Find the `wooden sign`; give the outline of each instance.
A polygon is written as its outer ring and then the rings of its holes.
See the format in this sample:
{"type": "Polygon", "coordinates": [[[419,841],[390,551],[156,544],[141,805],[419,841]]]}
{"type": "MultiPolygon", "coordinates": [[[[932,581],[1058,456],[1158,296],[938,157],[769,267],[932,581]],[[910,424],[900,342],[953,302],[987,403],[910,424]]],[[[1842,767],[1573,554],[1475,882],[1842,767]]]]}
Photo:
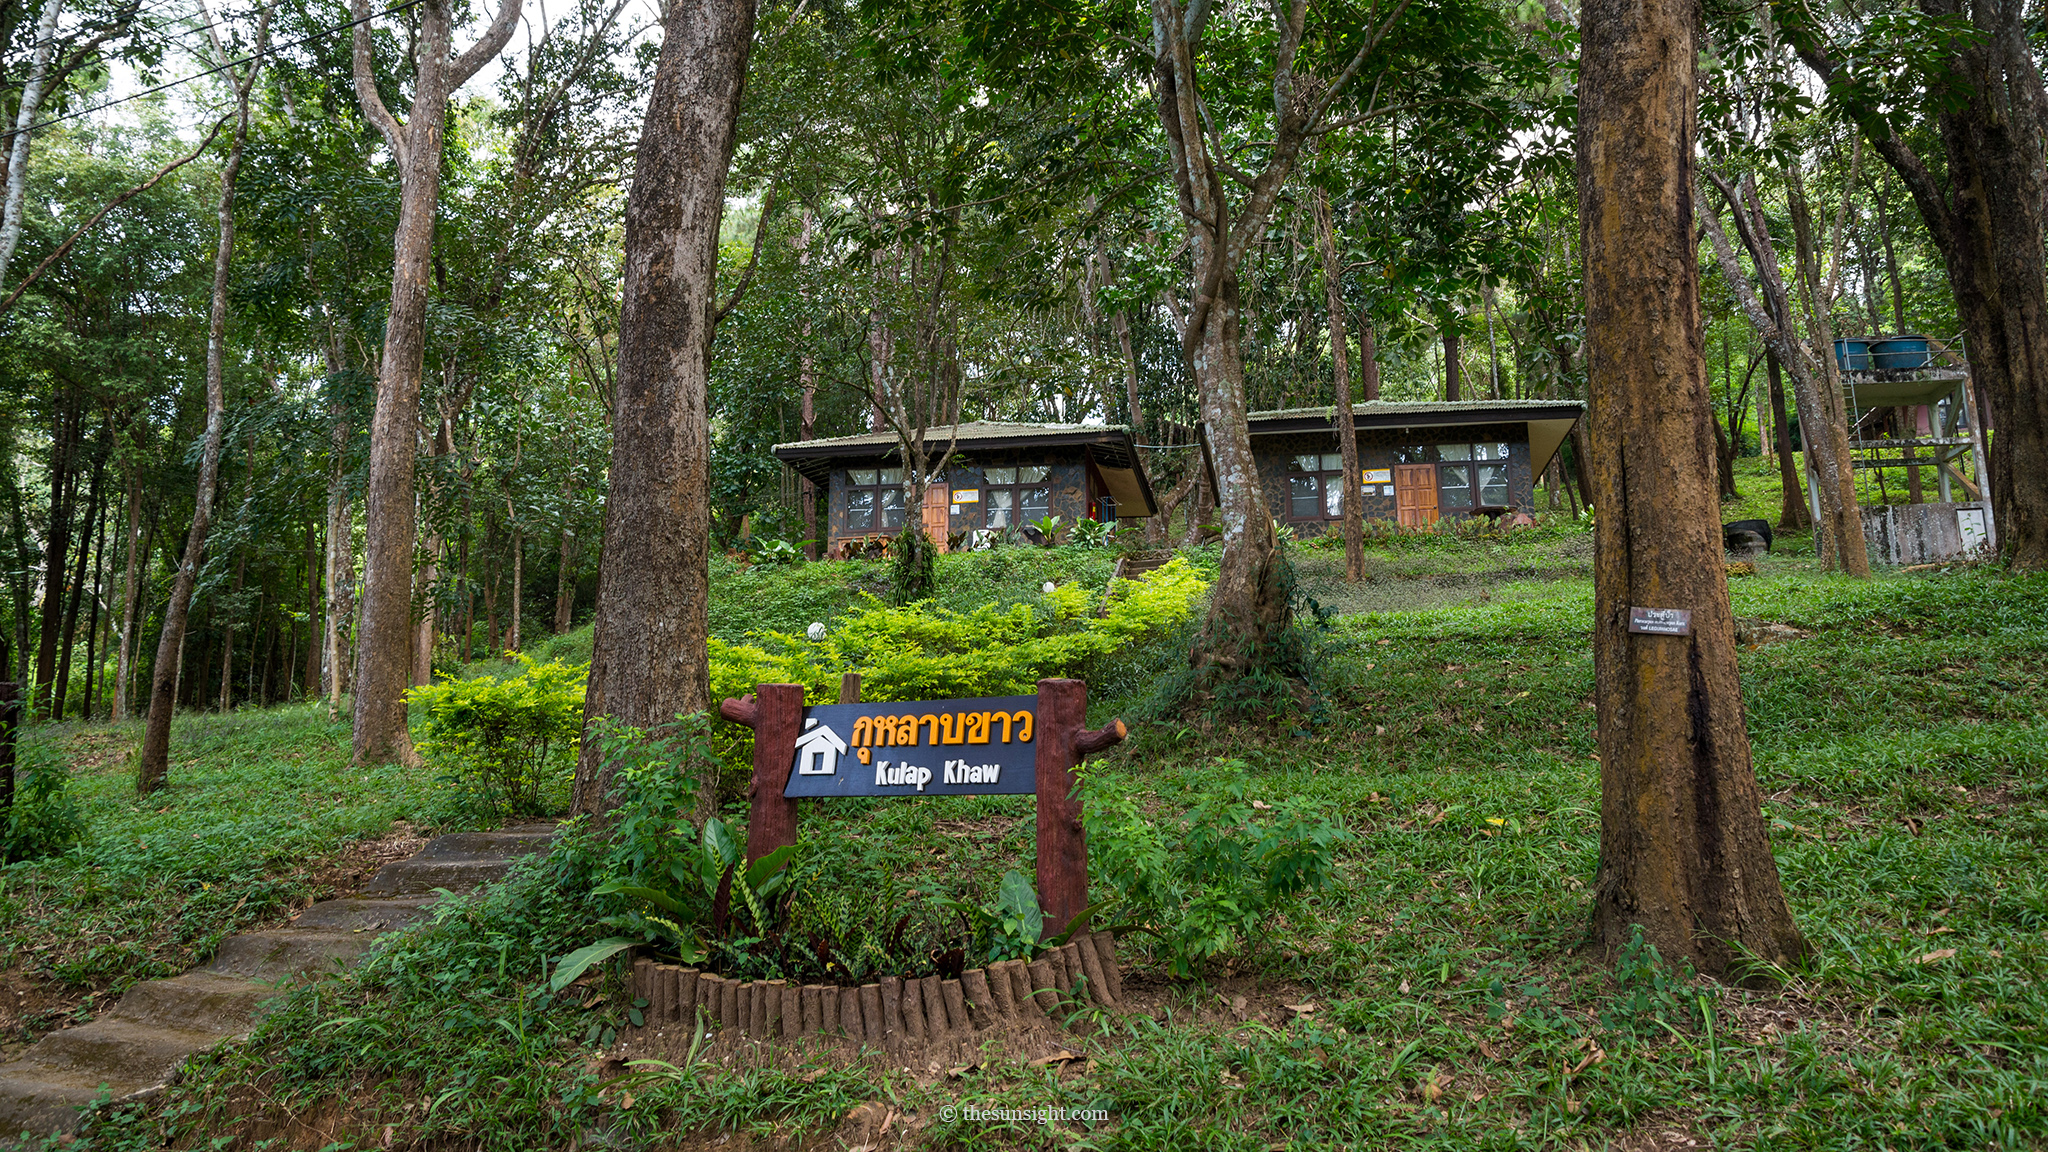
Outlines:
{"type": "Polygon", "coordinates": [[[1692,631],[1690,610],[1631,607],[1628,632],[1638,634],[1677,636],[1690,635],[1692,631]]]}
{"type": "Polygon", "coordinates": [[[1026,794],[1036,796],[1037,887],[1048,935],[1058,935],[1087,904],[1087,846],[1073,769],[1087,755],[1122,742],[1128,730],[1116,719],[1100,729],[1085,729],[1086,687],[1080,680],[1040,679],[1036,696],[883,704],[803,705],[803,688],[790,684],[759,684],[753,696],[722,701],[721,716],[754,729],[755,739],[746,857],[750,862],[796,840],[798,799],[813,797],[1026,794]]]}
{"type": "Polygon", "coordinates": [[[1022,795],[1035,793],[1036,695],[892,704],[826,704],[805,709],[784,797],[794,798],[942,795],[1022,795]]]}

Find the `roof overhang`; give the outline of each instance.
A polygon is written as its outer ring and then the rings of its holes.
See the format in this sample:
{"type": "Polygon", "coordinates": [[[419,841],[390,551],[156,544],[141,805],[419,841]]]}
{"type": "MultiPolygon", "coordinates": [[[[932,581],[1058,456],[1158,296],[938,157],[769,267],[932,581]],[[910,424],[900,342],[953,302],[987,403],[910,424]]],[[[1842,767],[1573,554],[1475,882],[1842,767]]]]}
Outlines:
{"type": "MultiPolygon", "coordinates": [[[[1128,428],[1120,426],[997,426],[984,430],[962,424],[953,450],[956,456],[975,452],[1043,447],[1086,449],[1122,515],[1137,517],[1156,515],[1157,503],[1128,428]]],[[[892,435],[881,434],[776,444],[771,454],[817,484],[828,484],[832,470],[867,463],[901,459],[901,445],[892,435]]],[[[926,444],[936,453],[952,438],[951,429],[933,428],[926,433],[926,444]]]]}
{"type": "MultiPolygon", "coordinates": [[[[1453,405],[1370,402],[1353,407],[1353,424],[1357,429],[1416,429],[1508,424],[1526,425],[1533,473],[1543,472],[1585,410],[1582,401],[1554,401],[1470,402],[1453,405]]],[[[1247,422],[1251,437],[1307,432],[1335,432],[1335,408],[1327,408],[1251,414],[1247,422]]]]}

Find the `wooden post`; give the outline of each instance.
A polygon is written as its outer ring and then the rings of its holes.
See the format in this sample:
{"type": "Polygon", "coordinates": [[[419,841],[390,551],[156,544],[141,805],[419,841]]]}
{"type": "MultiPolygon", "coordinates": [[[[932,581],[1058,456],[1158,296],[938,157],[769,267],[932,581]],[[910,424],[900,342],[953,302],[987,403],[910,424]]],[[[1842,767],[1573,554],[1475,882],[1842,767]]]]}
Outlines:
{"type": "Polygon", "coordinates": [[[16,741],[22,712],[20,683],[9,681],[0,683],[0,827],[4,827],[15,800],[16,741]]]}
{"type": "Polygon", "coordinates": [[[1065,932],[1073,918],[1087,907],[1087,855],[1080,800],[1073,795],[1076,783],[1073,770],[1086,755],[1122,742],[1128,732],[1122,720],[1115,720],[1101,730],[1085,730],[1086,685],[1072,678],[1039,680],[1035,725],[1036,757],[1036,877],[1046,936],[1065,932]]]}
{"type": "Polygon", "coordinates": [[[791,684],[759,684],[754,696],[741,700],[727,699],[720,704],[720,713],[726,719],[752,727],[755,733],[753,777],[749,787],[750,807],[745,858],[750,864],[780,847],[796,843],[797,804],[783,795],[794,762],[796,741],[801,726],[804,703],[802,686],[791,684]]]}

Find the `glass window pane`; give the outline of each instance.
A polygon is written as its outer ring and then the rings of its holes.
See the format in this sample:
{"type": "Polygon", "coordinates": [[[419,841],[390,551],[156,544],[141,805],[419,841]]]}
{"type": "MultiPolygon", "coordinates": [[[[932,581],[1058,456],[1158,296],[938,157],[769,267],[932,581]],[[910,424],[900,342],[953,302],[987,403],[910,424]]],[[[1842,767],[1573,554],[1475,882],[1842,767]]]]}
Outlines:
{"type": "Polygon", "coordinates": [[[1506,505],[1508,501],[1507,469],[1505,465],[1482,465],[1479,470],[1480,484],[1480,502],[1489,505],[1506,505]]]}
{"type": "Polygon", "coordinates": [[[1045,481],[1049,473],[1049,467],[1044,465],[1037,466],[1021,466],[1016,469],[1018,483],[1041,483],[1045,481]]]}
{"type": "Polygon", "coordinates": [[[1440,481],[1442,504],[1450,508],[1468,508],[1472,506],[1469,465],[1444,466],[1440,471],[1440,481]]]}
{"type": "Polygon", "coordinates": [[[1437,445],[1436,449],[1439,459],[1447,461],[1472,459],[1472,446],[1468,444],[1458,444],[1454,445],[1437,445]]]}
{"type": "Polygon", "coordinates": [[[1412,464],[1434,462],[1433,450],[1427,446],[1411,446],[1394,449],[1394,463],[1412,464]]]}
{"type": "Polygon", "coordinates": [[[1319,471],[1319,457],[1313,453],[1305,455],[1297,455],[1292,458],[1291,467],[1294,472],[1311,473],[1319,471]]]}
{"type": "Polygon", "coordinates": [[[1005,489],[991,489],[987,491],[986,516],[986,526],[990,528],[1006,527],[1012,524],[1013,492],[1005,489]]]}
{"type": "Polygon", "coordinates": [[[1007,485],[1016,483],[1016,477],[1017,469],[1013,467],[990,467],[983,470],[984,477],[987,483],[994,485],[1007,485]]]}
{"type": "Polygon", "coordinates": [[[1321,471],[1342,471],[1342,457],[1340,453],[1330,453],[1321,455],[1321,471]]]}
{"type": "Polygon", "coordinates": [[[1321,515],[1320,498],[1320,483],[1316,476],[1294,476],[1289,478],[1290,492],[1290,515],[1297,519],[1317,518],[1321,515]]]}
{"type": "Polygon", "coordinates": [[[897,528],[903,524],[903,501],[904,495],[900,488],[885,488],[880,490],[880,499],[883,522],[882,526],[886,528],[897,528]]]}
{"type": "Polygon", "coordinates": [[[849,484],[861,486],[874,486],[877,482],[877,471],[873,469],[853,469],[848,472],[849,484]]]}
{"type": "Polygon", "coordinates": [[[900,468],[881,469],[879,483],[887,485],[900,485],[904,479],[904,470],[900,468]]]}
{"type": "Polygon", "coordinates": [[[848,503],[847,524],[849,528],[858,529],[872,528],[874,523],[875,493],[873,489],[854,488],[848,491],[848,503]]]}
{"type": "Polygon", "coordinates": [[[1329,477],[1324,485],[1324,514],[1331,518],[1342,518],[1342,494],[1345,486],[1338,482],[1341,478],[1341,473],[1336,477],[1329,477]]]}
{"type": "Polygon", "coordinates": [[[1043,487],[1020,490],[1018,499],[1019,513],[1024,520],[1029,521],[1044,517],[1049,513],[1050,489],[1043,487]]]}

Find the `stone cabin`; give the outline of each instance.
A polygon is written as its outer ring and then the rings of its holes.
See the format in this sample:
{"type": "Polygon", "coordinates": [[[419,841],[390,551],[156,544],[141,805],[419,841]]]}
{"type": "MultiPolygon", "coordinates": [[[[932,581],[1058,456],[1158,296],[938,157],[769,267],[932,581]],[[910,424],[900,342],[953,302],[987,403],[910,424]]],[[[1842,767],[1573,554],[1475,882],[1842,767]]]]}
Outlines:
{"type": "MultiPolygon", "coordinates": [[[[1371,401],[1354,406],[1354,419],[1364,491],[1363,517],[1417,528],[1442,518],[1534,512],[1533,481],[1548,465],[1585,408],[1580,401],[1500,401],[1410,402],[1371,401]]],[[[1255,412],[1247,417],[1251,441],[1267,500],[1277,519],[1303,537],[1319,535],[1341,523],[1340,453],[1333,407],[1255,412]]]]}
{"type": "MultiPolygon", "coordinates": [[[[1019,528],[1050,514],[1065,521],[1143,518],[1157,513],[1155,498],[1128,427],[977,422],[958,425],[955,450],[943,473],[927,486],[922,514],[927,536],[944,547],[970,546],[1005,528],[1019,528]]],[[[827,493],[825,555],[836,559],[871,541],[899,535],[908,517],[903,461],[895,433],[885,432],[774,445],[772,454],[827,493]]],[[[942,427],[927,431],[927,447],[941,452],[954,429],[942,427]]]]}

